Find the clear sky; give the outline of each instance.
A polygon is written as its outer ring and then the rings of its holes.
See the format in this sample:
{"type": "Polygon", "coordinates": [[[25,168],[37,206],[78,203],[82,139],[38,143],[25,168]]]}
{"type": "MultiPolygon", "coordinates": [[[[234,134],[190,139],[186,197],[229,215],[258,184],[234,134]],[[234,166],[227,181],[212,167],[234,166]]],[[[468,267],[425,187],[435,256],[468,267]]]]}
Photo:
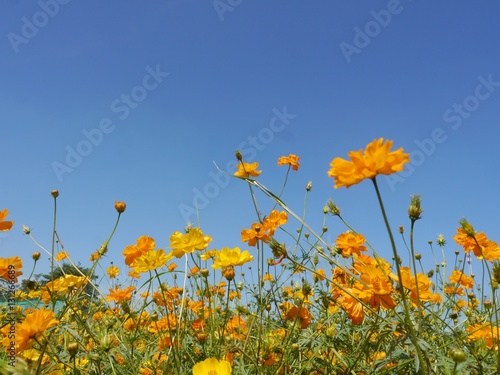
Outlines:
{"type": "MultiPolygon", "coordinates": [[[[128,206],[103,264],[123,265],[121,251],[143,234],[155,237],[158,247],[167,249],[171,232],[182,231],[188,221],[197,223],[194,204],[198,205],[202,231],[214,237],[213,248],[242,246],[239,233],[256,219],[246,184],[218,173],[214,161],[226,172],[238,147],[249,161],[258,161],[264,171],[258,181],[278,192],[287,168],[276,166],[277,157],[291,153],[301,156],[301,169],[290,174],[283,200],[301,215],[305,186],[311,179],[313,186],[307,205],[307,219],[319,231],[322,224],[322,208],[329,197],[341,207],[343,216],[387,257],[391,256],[388,240],[370,181],[345,189],[333,189],[333,181],[325,175],[333,158],[364,147],[375,138],[384,137],[411,153],[412,163],[399,177],[378,179],[393,229],[409,225],[407,210],[411,194],[422,194],[424,214],[417,224],[416,249],[429,261],[428,240],[444,233],[450,258],[457,247],[451,238],[462,216],[495,241],[500,241],[499,163],[498,148],[500,117],[500,2],[493,0],[477,2],[404,0],[374,1],[220,0],[78,1],[60,0],[20,1],[8,0],[0,2],[0,136],[1,162],[0,208],[9,208],[14,230],[0,234],[1,256],[21,255],[29,272],[32,252],[39,250],[22,231],[22,224],[29,226],[40,243],[50,249],[53,201],[49,191],[58,188],[58,234],[73,259],[88,267],[88,258],[110,234],[115,218],[114,201],[125,201],[128,206]]],[[[328,242],[347,229],[330,216],[328,242]]],[[[257,195],[264,214],[271,205],[262,195],[257,195]]],[[[44,255],[38,271],[47,270],[49,262],[44,255]]],[[[291,220],[288,228],[299,227],[291,220]]]]}

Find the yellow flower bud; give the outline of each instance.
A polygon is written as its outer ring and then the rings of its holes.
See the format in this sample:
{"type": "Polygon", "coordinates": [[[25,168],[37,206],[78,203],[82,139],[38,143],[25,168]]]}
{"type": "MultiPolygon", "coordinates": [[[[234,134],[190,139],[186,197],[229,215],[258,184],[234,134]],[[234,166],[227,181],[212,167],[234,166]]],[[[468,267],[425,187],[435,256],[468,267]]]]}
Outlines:
{"type": "Polygon", "coordinates": [[[114,205],[115,208],[118,213],[122,213],[124,212],[126,208],[126,204],[124,202],[116,201],[114,205]]]}

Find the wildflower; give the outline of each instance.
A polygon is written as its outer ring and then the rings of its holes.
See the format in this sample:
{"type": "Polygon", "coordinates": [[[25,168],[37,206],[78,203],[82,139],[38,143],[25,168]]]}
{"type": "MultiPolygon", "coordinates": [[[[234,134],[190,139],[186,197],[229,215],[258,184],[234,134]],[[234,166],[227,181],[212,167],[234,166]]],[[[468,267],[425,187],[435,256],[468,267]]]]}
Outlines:
{"type": "Polygon", "coordinates": [[[257,222],[252,224],[250,229],[242,229],[241,234],[242,242],[247,242],[249,246],[255,246],[258,239],[264,242],[268,242],[274,234],[275,230],[280,226],[287,223],[288,215],[285,211],[280,212],[276,210],[272,210],[269,216],[265,217],[262,223],[257,222]]]}
{"type": "Polygon", "coordinates": [[[360,255],[360,251],[367,251],[367,247],[363,245],[366,241],[364,236],[360,234],[356,234],[352,232],[348,231],[339,235],[336,240],[335,244],[337,248],[342,254],[343,258],[347,258],[355,254],[360,255]]]}
{"type": "Polygon", "coordinates": [[[114,205],[115,208],[118,213],[120,214],[124,212],[126,208],[126,204],[124,202],[116,201],[114,205]]]}
{"type": "Polygon", "coordinates": [[[125,289],[120,289],[116,286],[114,289],[110,289],[110,293],[108,294],[107,299],[109,301],[113,301],[118,304],[123,302],[126,301],[130,301],[131,299],[132,293],[135,289],[135,287],[134,286],[130,286],[125,289]]]}
{"type": "Polygon", "coordinates": [[[471,277],[464,274],[461,271],[457,270],[453,270],[450,276],[449,277],[450,282],[456,284],[458,283],[467,289],[470,289],[474,287],[474,281],[471,277]]]}
{"type": "Polygon", "coordinates": [[[264,226],[269,230],[271,236],[273,235],[275,231],[278,227],[287,223],[288,216],[287,212],[284,211],[280,212],[276,210],[272,210],[269,216],[265,217],[263,221],[264,226]]]}
{"type": "MultiPolygon", "coordinates": [[[[38,310],[34,310],[27,314],[23,322],[15,324],[16,341],[15,339],[16,352],[19,353],[19,352],[29,348],[35,343],[35,339],[38,340],[43,333],[48,329],[58,324],[60,322],[55,319],[55,313],[48,309],[40,309],[38,310]]],[[[10,325],[6,325],[2,330],[3,337],[2,344],[7,348],[12,344],[8,334],[10,325]]]]}
{"type": "Polygon", "coordinates": [[[150,237],[146,236],[141,236],[136,240],[136,244],[132,245],[129,245],[124,249],[123,254],[125,258],[125,263],[130,267],[135,260],[135,259],[145,254],[150,251],[153,251],[156,245],[154,239],[150,237]]]}
{"type": "Polygon", "coordinates": [[[58,261],[58,262],[68,258],[69,254],[67,252],[63,251],[62,251],[56,254],[55,260],[58,261]]]}
{"type": "Polygon", "coordinates": [[[485,259],[492,262],[495,260],[500,260],[500,247],[496,242],[489,240],[483,232],[475,232],[472,226],[468,223],[461,222],[462,226],[463,227],[457,228],[457,233],[453,238],[458,245],[462,246],[465,252],[473,252],[478,259],[485,259]]]}
{"type": "Polygon", "coordinates": [[[35,262],[39,260],[41,256],[41,253],[39,252],[36,252],[32,253],[32,258],[35,262]]]}
{"type": "Polygon", "coordinates": [[[204,253],[200,255],[200,258],[205,261],[206,261],[213,258],[217,255],[217,250],[213,249],[211,250],[209,250],[204,253]]]}
{"type": "Polygon", "coordinates": [[[250,163],[242,162],[236,165],[237,169],[237,171],[233,175],[240,178],[257,177],[261,174],[262,170],[257,170],[259,164],[260,163],[256,162],[250,163]]]}
{"type": "Polygon", "coordinates": [[[18,277],[24,273],[20,270],[23,268],[22,261],[18,256],[7,258],[0,258],[0,278],[10,282],[11,281],[18,282],[18,277]]]}
{"type": "Polygon", "coordinates": [[[328,176],[335,178],[335,189],[344,186],[347,188],[358,183],[367,178],[373,179],[380,174],[389,175],[403,170],[404,164],[409,162],[409,154],[403,152],[403,148],[390,152],[393,142],[379,138],[368,144],[365,150],[351,151],[348,154],[350,161],[340,158],[334,158],[330,164],[331,168],[328,172],[328,176]]]}
{"type": "Polygon", "coordinates": [[[114,266],[110,266],[106,271],[110,279],[116,278],[119,274],[120,273],[120,269],[118,267],[114,266]]]}
{"type": "Polygon", "coordinates": [[[278,160],[277,164],[280,166],[284,165],[288,165],[293,169],[291,170],[297,171],[300,165],[299,161],[300,157],[296,155],[292,154],[289,154],[289,156],[281,156],[278,160]]]}
{"type": "Polygon", "coordinates": [[[352,288],[354,294],[362,301],[370,304],[371,307],[375,309],[381,305],[387,309],[395,308],[396,304],[392,297],[393,291],[392,285],[384,270],[382,270],[380,266],[373,264],[375,265],[369,265],[364,267],[360,277],[361,282],[356,281],[352,288]]]}
{"type": "Polygon", "coordinates": [[[53,297],[55,297],[69,294],[79,289],[85,285],[89,281],[87,277],[74,275],[66,274],[44,285],[41,291],[42,295],[42,301],[47,304],[53,297]]]}
{"type": "Polygon", "coordinates": [[[160,249],[158,250],[150,251],[146,253],[135,259],[131,266],[132,266],[135,272],[142,273],[151,271],[159,268],[165,265],[173,256],[172,254],[167,255],[164,250],[160,249]]]}
{"type": "Polygon", "coordinates": [[[218,360],[214,358],[210,358],[200,362],[199,362],[194,366],[192,370],[194,375],[228,375],[232,374],[231,366],[229,362],[225,360],[218,360]]]}
{"type": "Polygon", "coordinates": [[[241,236],[242,242],[247,242],[248,246],[255,246],[258,240],[265,242],[269,240],[271,236],[269,234],[267,229],[260,223],[256,223],[258,222],[252,224],[250,229],[243,229],[241,232],[241,236]]]}
{"type": "Polygon", "coordinates": [[[186,254],[194,252],[196,250],[203,250],[207,248],[212,239],[210,236],[205,236],[202,231],[198,228],[191,228],[184,234],[180,232],[175,232],[171,235],[170,239],[170,243],[169,247],[173,249],[169,254],[179,258],[186,254]]]}
{"type": "Polygon", "coordinates": [[[6,221],[4,220],[8,215],[9,212],[8,209],[5,209],[0,211],[0,231],[7,231],[11,229],[14,223],[13,221],[6,221]]]}
{"type": "Polygon", "coordinates": [[[217,252],[213,262],[212,268],[217,269],[222,269],[231,266],[241,266],[246,263],[250,262],[254,259],[252,255],[246,250],[242,252],[238,246],[232,249],[228,248],[224,248],[217,252]]]}

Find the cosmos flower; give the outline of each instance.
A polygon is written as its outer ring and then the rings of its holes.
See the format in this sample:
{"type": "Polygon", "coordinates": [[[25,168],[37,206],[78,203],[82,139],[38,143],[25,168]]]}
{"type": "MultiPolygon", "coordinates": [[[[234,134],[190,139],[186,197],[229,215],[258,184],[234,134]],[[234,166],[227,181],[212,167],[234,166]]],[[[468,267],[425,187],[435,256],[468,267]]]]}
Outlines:
{"type": "Polygon", "coordinates": [[[277,164],[280,166],[284,165],[288,165],[293,169],[291,170],[297,171],[300,165],[299,161],[300,157],[296,155],[292,154],[289,154],[289,156],[281,156],[278,160],[277,164]]]}
{"type": "Polygon", "coordinates": [[[171,235],[170,239],[170,243],[169,247],[173,250],[168,254],[179,258],[186,254],[191,253],[197,250],[203,250],[207,248],[212,239],[210,236],[205,236],[202,231],[198,228],[190,228],[187,233],[175,232],[171,235]]]}
{"type": "Polygon", "coordinates": [[[5,209],[0,211],[0,231],[7,231],[11,229],[14,223],[13,221],[6,221],[4,220],[8,215],[9,212],[8,209],[5,209]]]}
{"type": "Polygon", "coordinates": [[[231,366],[229,362],[225,360],[218,360],[214,358],[209,358],[201,362],[199,362],[192,368],[193,375],[231,375],[232,371],[231,366]]]}
{"type": "Polygon", "coordinates": [[[260,163],[256,162],[250,163],[242,162],[236,165],[237,169],[237,171],[233,175],[240,178],[257,177],[261,174],[262,170],[257,170],[259,164],[260,163]]]}
{"type": "Polygon", "coordinates": [[[246,250],[242,252],[238,246],[232,249],[228,248],[224,248],[219,251],[217,251],[212,268],[217,269],[225,268],[231,266],[241,266],[246,263],[250,262],[254,259],[252,255],[246,250]]]}
{"type": "Polygon", "coordinates": [[[328,174],[329,177],[333,177],[335,181],[335,189],[343,186],[348,187],[357,184],[365,179],[372,179],[380,174],[389,175],[404,170],[403,165],[409,162],[409,154],[403,152],[402,148],[395,151],[390,151],[393,141],[383,139],[379,138],[368,144],[365,150],[353,151],[348,152],[350,161],[338,157],[332,160],[328,174]]]}

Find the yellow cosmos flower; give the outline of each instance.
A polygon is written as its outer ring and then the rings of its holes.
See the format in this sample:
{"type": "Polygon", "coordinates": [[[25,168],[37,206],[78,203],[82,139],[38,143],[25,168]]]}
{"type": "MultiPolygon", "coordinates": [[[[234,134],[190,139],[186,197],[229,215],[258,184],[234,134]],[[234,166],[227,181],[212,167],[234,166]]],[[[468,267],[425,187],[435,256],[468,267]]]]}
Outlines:
{"type": "Polygon", "coordinates": [[[335,181],[335,189],[344,186],[347,188],[360,182],[365,179],[372,179],[381,174],[388,175],[404,170],[403,165],[409,162],[409,154],[403,152],[402,148],[395,151],[390,151],[393,141],[387,140],[381,138],[368,144],[365,150],[351,151],[348,154],[350,161],[340,158],[336,158],[332,160],[328,174],[329,177],[333,177],[335,181]]]}
{"type": "Polygon", "coordinates": [[[193,368],[193,375],[228,375],[232,374],[231,366],[229,362],[225,360],[218,360],[214,358],[210,358],[196,364],[193,368]]]}
{"type": "Polygon", "coordinates": [[[118,267],[114,266],[109,266],[111,267],[108,267],[107,271],[106,271],[110,279],[116,278],[119,274],[120,273],[120,269],[118,267]]]}
{"type": "Polygon", "coordinates": [[[7,216],[9,212],[8,209],[5,209],[0,211],[0,231],[7,231],[11,229],[14,223],[13,221],[4,221],[4,220],[7,216]]]}
{"type": "Polygon", "coordinates": [[[164,250],[159,249],[155,251],[150,251],[139,257],[133,262],[132,266],[135,272],[142,273],[154,270],[159,268],[165,265],[173,256],[172,254],[166,255],[164,250]]]}
{"type": "Polygon", "coordinates": [[[233,175],[240,178],[257,177],[261,174],[262,170],[257,170],[259,163],[257,162],[250,163],[242,162],[236,165],[237,169],[237,171],[233,175]]]}
{"type": "Polygon", "coordinates": [[[292,154],[289,154],[289,156],[283,156],[278,159],[278,166],[287,165],[288,165],[293,168],[292,169],[292,170],[297,171],[300,165],[299,161],[300,157],[296,155],[292,154]]]}
{"type": "Polygon", "coordinates": [[[202,231],[198,228],[191,228],[188,232],[184,234],[180,232],[175,232],[171,235],[170,239],[170,243],[169,247],[173,249],[169,255],[172,255],[178,258],[182,257],[185,254],[194,252],[196,250],[203,250],[207,248],[212,239],[210,236],[205,236],[202,231]]]}
{"type": "Polygon", "coordinates": [[[68,258],[69,254],[65,251],[61,251],[56,254],[55,260],[58,261],[58,262],[68,258]]]}
{"type": "Polygon", "coordinates": [[[224,248],[217,252],[213,263],[212,268],[217,269],[225,268],[231,266],[241,266],[246,263],[250,262],[254,259],[248,250],[241,252],[240,248],[238,247],[232,249],[228,248],[224,248]]]}

